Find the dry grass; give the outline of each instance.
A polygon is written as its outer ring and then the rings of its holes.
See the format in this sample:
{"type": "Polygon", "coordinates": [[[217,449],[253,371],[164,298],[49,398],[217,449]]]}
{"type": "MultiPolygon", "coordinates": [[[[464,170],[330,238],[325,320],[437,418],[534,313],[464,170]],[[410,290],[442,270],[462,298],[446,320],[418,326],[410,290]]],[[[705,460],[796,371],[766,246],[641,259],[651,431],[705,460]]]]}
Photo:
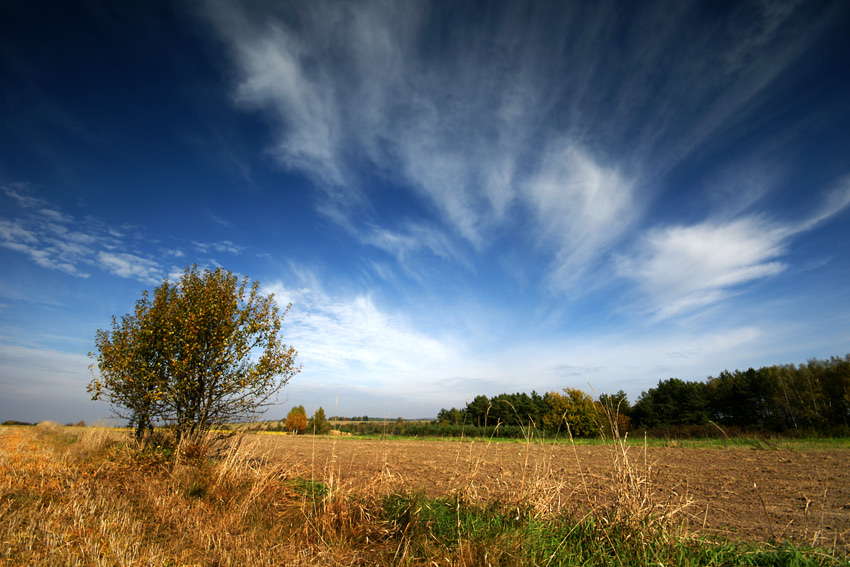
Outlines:
{"type": "MultiPolygon", "coordinates": [[[[482,463],[471,449],[465,458],[458,457],[456,491],[440,501],[407,494],[403,480],[386,467],[371,482],[356,489],[339,481],[341,471],[333,458],[323,463],[289,463],[267,458],[253,445],[251,436],[232,438],[224,445],[185,442],[174,448],[162,437],[142,448],[133,444],[126,434],[99,427],[65,428],[53,423],[34,427],[0,427],[0,565],[156,565],[254,566],[277,565],[488,565],[559,564],[576,531],[586,531],[591,544],[614,550],[610,564],[633,564],[616,550],[631,539],[678,537],[687,498],[660,498],[653,486],[651,464],[631,455],[624,439],[612,440],[612,473],[604,479],[585,479],[564,498],[565,481],[550,459],[532,461],[528,456],[522,478],[499,483],[498,492],[483,492],[475,481],[482,463]],[[529,551],[529,536],[534,537],[547,552],[529,551]],[[611,501],[602,491],[615,491],[614,506],[598,504],[611,501]]],[[[635,549],[641,550],[647,542],[638,540],[635,549]]],[[[526,456],[533,440],[529,436],[526,456]]]]}
{"type": "Polygon", "coordinates": [[[2,429],[0,466],[2,514],[1,559],[9,565],[281,565],[280,557],[291,557],[289,564],[311,564],[310,558],[301,545],[293,545],[304,525],[302,499],[286,481],[286,471],[277,466],[263,466],[254,459],[243,458],[237,448],[213,465],[189,451],[170,460],[155,452],[142,453],[101,429],[83,433],[77,442],[65,447],[64,433],[51,426],[33,430],[2,429]]]}

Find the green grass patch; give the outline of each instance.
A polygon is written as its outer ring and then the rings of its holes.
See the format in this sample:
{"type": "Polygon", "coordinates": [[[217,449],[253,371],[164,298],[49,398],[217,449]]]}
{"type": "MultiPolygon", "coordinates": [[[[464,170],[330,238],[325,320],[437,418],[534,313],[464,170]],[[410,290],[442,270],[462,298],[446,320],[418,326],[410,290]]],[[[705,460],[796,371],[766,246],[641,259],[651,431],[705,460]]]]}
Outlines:
{"type": "Polygon", "coordinates": [[[485,507],[470,505],[457,498],[429,498],[413,494],[392,494],[382,501],[383,520],[392,527],[398,550],[405,550],[406,559],[416,560],[435,556],[452,558],[461,564],[474,564],[507,566],[534,565],[559,566],[615,566],[674,565],[684,567],[753,565],[781,567],[847,565],[842,560],[826,550],[793,546],[787,543],[776,546],[694,540],[672,532],[664,527],[613,522],[612,518],[587,515],[578,519],[569,515],[540,518],[519,506],[496,503],[485,507]]]}
{"type": "MultiPolygon", "coordinates": [[[[808,450],[831,450],[850,449],[850,438],[821,438],[775,439],[744,437],[725,439],[677,439],[650,437],[628,437],[625,442],[627,446],[658,448],[717,449],[779,450],[799,451],[808,450]]],[[[442,437],[433,436],[419,437],[390,434],[353,434],[355,435],[335,438],[340,440],[347,439],[394,441],[406,441],[415,440],[427,442],[489,442],[509,444],[523,444],[527,443],[561,445],[573,444],[577,446],[608,446],[611,440],[598,438],[540,438],[534,435],[528,439],[511,437],[446,436],[442,437]]]]}
{"type": "Polygon", "coordinates": [[[319,500],[328,496],[330,491],[327,485],[320,481],[298,477],[288,481],[296,492],[301,495],[310,500],[319,500]]]}

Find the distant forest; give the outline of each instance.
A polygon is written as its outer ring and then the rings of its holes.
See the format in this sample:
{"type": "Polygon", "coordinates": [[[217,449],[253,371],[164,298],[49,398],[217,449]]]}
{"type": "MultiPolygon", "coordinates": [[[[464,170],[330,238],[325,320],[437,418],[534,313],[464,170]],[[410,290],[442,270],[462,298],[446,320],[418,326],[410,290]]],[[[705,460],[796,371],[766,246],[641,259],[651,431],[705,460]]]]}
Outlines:
{"type": "Polygon", "coordinates": [[[567,388],[561,392],[500,394],[491,398],[480,394],[461,408],[441,409],[434,424],[443,428],[446,433],[461,428],[466,436],[491,431],[498,435],[517,436],[530,427],[549,435],[570,434],[577,437],[598,435],[602,427],[610,428],[611,416],[620,431],[647,431],[651,434],[689,436],[721,436],[720,427],[731,434],[757,432],[790,435],[811,435],[844,436],[850,434],[850,353],[843,358],[833,357],[827,360],[812,359],[806,364],[777,365],[747,370],[724,371],[703,381],[684,381],[675,377],[659,381],[658,385],[643,392],[632,405],[624,392],[604,394],[596,400],[581,390],[567,388]]]}

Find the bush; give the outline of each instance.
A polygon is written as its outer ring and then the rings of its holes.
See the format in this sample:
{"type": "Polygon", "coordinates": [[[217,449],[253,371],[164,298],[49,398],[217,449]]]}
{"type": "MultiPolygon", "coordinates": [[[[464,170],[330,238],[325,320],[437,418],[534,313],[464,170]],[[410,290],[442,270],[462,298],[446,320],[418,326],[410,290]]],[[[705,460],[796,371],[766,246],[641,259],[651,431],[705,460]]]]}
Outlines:
{"type": "Polygon", "coordinates": [[[87,386],[93,400],[106,399],[119,417],[129,419],[138,439],[151,432],[155,423],[169,424],[177,436],[203,436],[213,428],[232,422],[252,421],[291,377],[301,369],[294,364],[296,352],[282,343],[280,336],[284,313],[279,312],[272,295],[259,294],[259,281],[248,288],[247,277],[241,281],[227,270],[201,271],[192,265],[174,284],[166,281],[154,290],[152,299],[145,291],[132,314],[125,315],[119,320],[113,317],[111,330],[98,330],[96,335],[97,365],[99,372],[87,386]]]}

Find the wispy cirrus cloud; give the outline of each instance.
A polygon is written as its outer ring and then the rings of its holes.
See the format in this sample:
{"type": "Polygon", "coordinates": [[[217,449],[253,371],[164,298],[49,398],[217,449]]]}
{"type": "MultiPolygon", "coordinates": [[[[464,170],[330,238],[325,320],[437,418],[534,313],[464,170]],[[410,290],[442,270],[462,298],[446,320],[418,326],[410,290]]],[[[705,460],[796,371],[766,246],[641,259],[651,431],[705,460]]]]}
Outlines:
{"type": "Polygon", "coordinates": [[[850,203],[850,175],[847,175],[837,181],[831,189],[826,194],[817,208],[807,219],[795,226],[795,231],[802,231],[810,229],[825,221],[846,209],[850,203]]]}
{"type": "Polygon", "coordinates": [[[274,293],[280,305],[294,304],[287,318],[285,334],[288,341],[297,346],[300,355],[312,373],[336,375],[365,382],[376,382],[418,373],[421,369],[443,364],[453,356],[454,348],[440,340],[409,328],[402,320],[381,310],[371,296],[359,294],[345,297],[333,297],[324,292],[315,278],[309,276],[304,286],[288,287],[278,281],[264,286],[263,293],[274,293]]]}
{"type": "MultiPolygon", "coordinates": [[[[415,37],[421,31],[424,3],[400,7],[391,3],[355,5],[318,3],[279,18],[219,6],[214,16],[232,48],[241,76],[235,95],[238,103],[265,111],[281,126],[271,151],[284,166],[308,174],[326,193],[319,208],[334,218],[362,212],[366,198],[356,163],[365,158],[378,173],[399,180],[440,211],[448,224],[469,240],[479,244],[489,216],[503,214],[511,199],[511,176],[517,156],[506,153],[503,147],[520,144],[522,137],[494,126],[485,131],[476,122],[490,121],[488,104],[471,105],[470,88],[494,98],[516,89],[495,90],[486,77],[459,85],[444,81],[440,71],[415,52],[415,37]],[[481,156],[486,156],[492,166],[477,166],[481,156]],[[469,155],[470,147],[481,146],[475,159],[469,155]]],[[[501,114],[509,127],[516,127],[521,117],[506,109],[501,114]]],[[[476,65],[469,60],[465,69],[474,73],[476,65]]]]}
{"type": "MultiPolygon", "coordinates": [[[[25,255],[38,265],[44,268],[63,272],[76,277],[89,278],[93,269],[98,269],[122,278],[134,279],[147,284],[159,284],[164,277],[174,275],[176,268],[167,268],[166,260],[186,257],[181,249],[160,249],[133,227],[115,227],[93,217],[76,218],[40,197],[26,184],[18,183],[2,187],[3,195],[17,206],[17,210],[8,209],[9,215],[0,219],[0,246],[25,255]],[[150,248],[157,248],[156,254],[149,252],[150,248]]],[[[239,255],[245,248],[225,239],[219,242],[191,242],[192,246],[201,254],[223,253],[239,255]]]]}
{"type": "MultiPolygon", "coordinates": [[[[484,252],[493,238],[513,230],[518,220],[531,229],[529,237],[549,264],[548,286],[566,292],[583,272],[599,262],[646,211],[635,204],[654,189],[643,182],[666,172],[725,130],[736,127],[752,102],[805,51],[812,37],[794,24],[799,6],[789,2],[778,9],[748,3],[732,14],[695,29],[694,23],[704,17],[695,6],[654,4],[629,11],[628,28],[618,27],[624,7],[602,6],[590,10],[573,4],[513,6],[471,23],[431,3],[336,3],[317,1],[296,10],[286,6],[213,4],[206,14],[232,55],[237,77],[233,96],[239,105],[260,111],[272,119],[275,139],[269,150],[283,166],[310,177],[319,189],[317,208],[365,242],[393,251],[401,262],[416,253],[436,253],[433,245],[407,246],[404,235],[374,211],[368,178],[382,175],[419,199],[423,207],[412,222],[471,244],[474,251],[484,252]]],[[[815,26],[830,25],[828,12],[814,18],[815,26]]],[[[456,263],[458,255],[436,252],[442,258],[456,263]]]]}
{"type": "Polygon", "coordinates": [[[18,205],[24,214],[9,218],[0,218],[0,246],[24,254],[41,267],[54,270],[58,270],[77,277],[89,277],[84,266],[90,264],[97,242],[110,243],[114,240],[110,235],[95,230],[81,230],[73,224],[73,219],[67,215],[46,207],[45,201],[30,194],[29,189],[25,184],[14,184],[2,187],[4,194],[18,205]]]}
{"type": "Polygon", "coordinates": [[[783,272],[787,267],[784,257],[794,238],[843,211],[850,203],[850,178],[844,178],[829,192],[815,211],[800,221],[776,222],[757,215],[741,216],[729,219],[715,218],[693,225],[677,225],[651,229],[642,236],[637,245],[637,250],[631,255],[618,255],[616,261],[619,274],[636,282],[642,293],[650,299],[652,312],[661,320],[716,303],[726,298],[745,285],[783,272]]]}
{"type": "Polygon", "coordinates": [[[46,201],[32,195],[29,186],[24,183],[12,183],[2,187],[5,194],[23,208],[28,209],[37,209],[47,206],[46,201]]]}
{"type": "Polygon", "coordinates": [[[726,297],[736,286],[779,273],[785,269],[785,264],[777,260],[784,252],[784,241],[789,231],[756,217],[748,217],[728,222],[707,222],[690,226],[675,226],[650,231],[641,242],[639,252],[633,257],[620,256],[618,260],[619,273],[637,282],[641,289],[652,301],[652,309],[658,318],[666,318],[717,302],[726,297]]]}
{"type": "Polygon", "coordinates": [[[388,387],[398,391],[400,384],[423,385],[427,373],[439,374],[458,362],[460,345],[435,337],[416,329],[398,315],[390,313],[378,306],[371,295],[360,293],[339,295],[327,293],[317,278],[310,271],[294,270],[296,285],[287,285],[278,281],[263,286],[263,293],[273,293],[279,305],[293,304],[284,324],[285,340],[299,351],[299,360],[305,367],[300,381],[311,382],[311,377],[321,380],[325,388],[342,388],[345,392],[360,389],[376,392],[388,387]]]}
{"type": "Polygon", "coordinates": [[[158,262],[138,255],[126,253],[117,253],[100,251],[96,257],[102,269],[123,278],[133,278],[146,283],[158,283],[161,279],[163,273],[162,268],[158,262]]]}
{"type": "Polygon", "coordinates": [[[546,151],[536,175],[529,182],[527,197],[541,222],[545,238],[549,239],[557,251],[550,275],[550,285],[557,290],[569,289],[583,275],[583,270],[632,228],[632,223],[642,213],[634,197],[634,181],[624,177],[615,169],[601,165],[580,148],[566,141],[546,151]]]}
{"type": "MultiPolygon", "coordinates": [[[[419,260],[426,256],[454,262],[462,264],[471,270],[471,265],[454,241],[443,231],[426,224],[414,223],[407,223],[395,230],[378,226],[363,229],[358,233],[358,237],[362,243],[384,251],[394,257],[398,265],[407,271],[413,278],[419,278],[418,268],[419,260]]],[[[380,265],[376,265],[376,272],[379,276],[385,269],[380,265]]]]}
{"type": "Polygon", "coordinates": [[[40,267],[64,272],[72,276],[86,278],[90,276],[90,269],[96,267],[124,278],[134,278],[147,283],[157,283],[163,273],[157,261],[134,253],[117,251],[128,248],[129,244],[123,230],[110,227],[92,218],[78,219],[51,205],[45,200],[34,195],[32,190],[25,184],[21,183],[3,187],[3,192],[19,206],[18,214],[7,218],[0,218],[0,246],[25,254],[40,267]]]}
{"type": "Polygon", "coordinates": [[[217,242],[198,242],[196,241],[192,243],[195,248],[202,253],[207,254],[211,252],[217,252],[237,255],[244,251],[244,247],[236,244],[228,240],[217,242]]]}

